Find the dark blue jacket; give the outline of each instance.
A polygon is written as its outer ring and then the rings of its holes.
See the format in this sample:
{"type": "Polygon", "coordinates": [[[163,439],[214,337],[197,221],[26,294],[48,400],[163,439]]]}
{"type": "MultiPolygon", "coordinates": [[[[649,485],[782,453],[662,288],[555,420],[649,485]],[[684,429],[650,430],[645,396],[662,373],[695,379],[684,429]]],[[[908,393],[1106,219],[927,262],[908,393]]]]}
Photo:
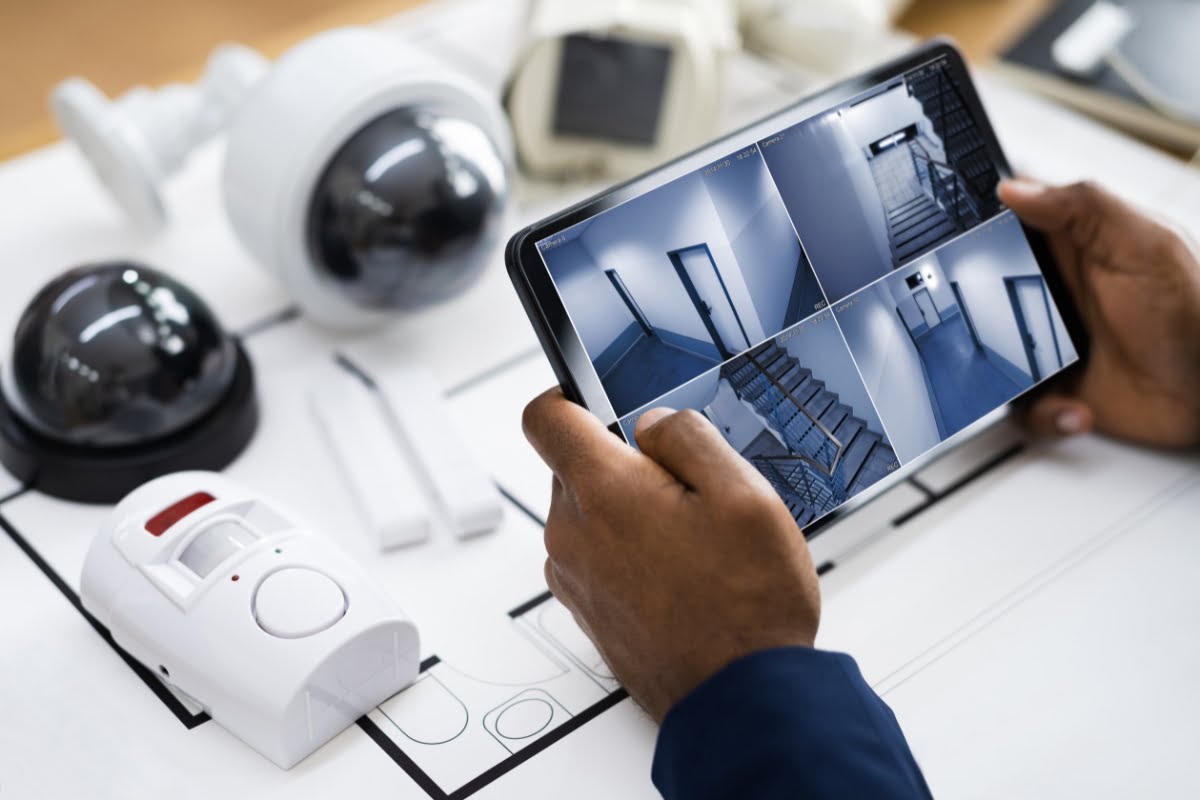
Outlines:
{"type": "Polygon", "coordinates": [[[723,800],[727,798],[803,800],[829,798],[930,798],[930,792],[892,712],[867,684],[854,661],[847,655],[799,647],[762,651],[735,661],[695,689],[668,713],[659,733],[652,774],[653,781],[666,800],[723,800]]]}

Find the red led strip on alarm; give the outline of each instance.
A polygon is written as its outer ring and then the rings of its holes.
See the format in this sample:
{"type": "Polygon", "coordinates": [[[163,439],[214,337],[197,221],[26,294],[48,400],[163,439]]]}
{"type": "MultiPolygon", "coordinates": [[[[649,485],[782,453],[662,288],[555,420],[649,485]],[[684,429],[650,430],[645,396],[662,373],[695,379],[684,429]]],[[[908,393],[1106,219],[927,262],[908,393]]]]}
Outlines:
{"type": "Polygon", "coordinates": [[[214,501],[215,497],[205,492],[198,492],[178,501],[160,512],[146,522],[145,529],[153,536],[159,537],[179,521],[196,510],[214,501]]]}

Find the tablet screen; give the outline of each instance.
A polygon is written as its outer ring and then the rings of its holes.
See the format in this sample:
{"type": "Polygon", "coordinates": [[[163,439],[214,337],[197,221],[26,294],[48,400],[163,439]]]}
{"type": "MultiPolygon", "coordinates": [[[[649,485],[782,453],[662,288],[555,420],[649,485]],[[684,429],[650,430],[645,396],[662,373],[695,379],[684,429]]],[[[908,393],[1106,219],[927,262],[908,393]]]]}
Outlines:
{"type": "Polygon", "coordinates": [[[562,303],[630,443],[639,415],[654,406],[697,409],[771,483],[802,526],[819,519],[853,496],[1077,360],[1078,354],[1019,221],[995,197],[999,172],[947,60],[938,58],[804,120],[743,146],[696,170],[614,206],[536,243],[562,303]]]}

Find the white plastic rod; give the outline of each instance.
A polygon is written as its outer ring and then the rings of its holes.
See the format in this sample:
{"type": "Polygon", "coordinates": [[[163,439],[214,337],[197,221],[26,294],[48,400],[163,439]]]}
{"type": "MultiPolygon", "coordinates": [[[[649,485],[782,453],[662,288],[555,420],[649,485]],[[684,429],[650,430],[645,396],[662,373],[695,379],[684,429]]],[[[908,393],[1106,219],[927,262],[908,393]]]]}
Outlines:
{"type": "Polygon", "coordinates": [[[391,412],[398,434],[409,447],[417,468],[427,479],[432,493],[444,512],[451,531],[461,539],[495,530],[502,518],[502,502],[497,488],[489,475],[474,457],[472,449],[447,411],[445,398],[428,370],[410,368],[382,370],[372,375],[382,398],[391,412]]]}
{"type": "Polygon", "coordinates": [[[1077,77],[1086,78],[1094,76],[1117,46],[1136,26],[1136,20],[1132,12],[1123,6],[1104,0],[1099,0],[1094,3],[1054,40],[1051,46],[1052,57],[1059,68],[1077,77]]]}
{"type": "Polygon", "coordinates": [[[375,393],[358,378],[339,368],[332,367],[322,371],[318,384],[310,390],[311,408],[367,525],[383,550],[419,543],[427,539],[431,532],[432,511],[421,487],[421,480],[414,472],[375,393]]]}

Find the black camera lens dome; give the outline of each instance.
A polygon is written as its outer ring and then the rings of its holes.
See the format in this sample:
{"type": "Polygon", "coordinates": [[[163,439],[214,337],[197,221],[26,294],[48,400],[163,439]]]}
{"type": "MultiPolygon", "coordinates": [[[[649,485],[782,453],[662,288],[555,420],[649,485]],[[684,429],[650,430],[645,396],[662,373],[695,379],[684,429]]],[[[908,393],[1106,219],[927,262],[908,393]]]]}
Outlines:
{"type": "Polygon", "coordinates": [[[54,280],[37,294],[17,323],[11,362],[4,386],[7,402],[21,421],[43,436],[68,444],[109,447],[141,443],[173,434],[205,415],[228,390],[234,375],[235,349],[204,302],[177,281],[153,269],[127,262],[72,269],[54,280]]]}
{"type": "Polygon", "coordinates": [[[159,271],[132,262],[113,262],[79,267],[60,275],[38,292],[17,322],[11,358],[3,364],[0,397],[0,463],[23,483],[51,495],[75,501],[113,503],[145,481],[174,471],[223,469],[246,447],[256,430],[258,415],[251,364],[240,344],[221,327],[209,307],[186,286],[159,271]]]}
{"type": "Polygon", "coordinates": [[[464,290],[483,270],[499,235],[508,188],[504,160],[482,128],[465,120],[423,109],[399,108],[374,119],[349,138],[330,160],[314,187],[307,215],[307,248],[319,277],[362,308],[376,310],[413,308],[446,299],[464,290]]]}

